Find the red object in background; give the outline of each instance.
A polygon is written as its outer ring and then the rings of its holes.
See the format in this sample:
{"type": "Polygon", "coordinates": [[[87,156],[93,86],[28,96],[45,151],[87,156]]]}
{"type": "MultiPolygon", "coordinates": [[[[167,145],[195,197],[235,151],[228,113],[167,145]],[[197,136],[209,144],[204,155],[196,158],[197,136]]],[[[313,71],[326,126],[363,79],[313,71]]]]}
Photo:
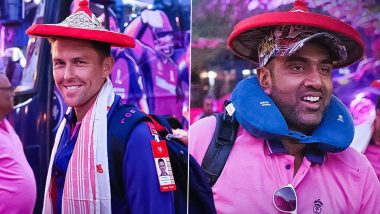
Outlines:
{"type": "Polygon", "coordinates": [[[190,108],[190,124],[192,124],[196,121],[195,120],[199,114],[200,115],[203,111],[203,108],[201,107],[197,107],[199,108],[190,108]]]}
{"type": "Polygon", "coordinates": [[[380,80],[375,80],[371,82],[370,86],[375,88],[379,88],[380,90],[380,80]]]}

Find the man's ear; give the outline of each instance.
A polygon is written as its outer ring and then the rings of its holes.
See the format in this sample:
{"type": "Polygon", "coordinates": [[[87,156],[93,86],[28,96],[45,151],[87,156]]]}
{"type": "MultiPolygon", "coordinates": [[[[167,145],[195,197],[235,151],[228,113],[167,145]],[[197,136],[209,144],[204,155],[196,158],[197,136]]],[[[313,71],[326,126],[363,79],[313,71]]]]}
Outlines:
{"type": "Polygon", "coordinates": [[[265,67],[262,67],[257,69],[257,75],[259,83],[264,92],[268,95],[271,95],[271,83],[272,85],[271,73],[269,69],[265,67]]]}
{"type": "Polygon", "coordinates": [[[107,77],[112,73],[112,69],[115,62],[113,57],[106,57],[103,62],[103,67],[102,69],[103,73],[103,77],[107,77]]]}

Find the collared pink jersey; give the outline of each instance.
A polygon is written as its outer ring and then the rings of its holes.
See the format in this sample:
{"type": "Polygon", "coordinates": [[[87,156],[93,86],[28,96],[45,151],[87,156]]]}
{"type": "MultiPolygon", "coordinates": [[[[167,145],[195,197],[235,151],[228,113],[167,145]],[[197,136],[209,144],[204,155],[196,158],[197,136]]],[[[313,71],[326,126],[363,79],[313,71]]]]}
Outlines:
{"type": "Polygon", "coordinates": [[[33,209],[36,201],[36,185],[33,172],[25,156],[22,144],[19,138],[11,126],[5,118],[0,124],[0,213],[22,213],[24,214],[33,213],[33,209]]]}
{"type": "MultiPolygon", "coordinates": [[[[305,157],[296,175],[293,178],[294,166],[294,157],[287,154],[271,153],[263,139],[255,138],[240,127],[237,138],[217,183],[212,187],[216,209],[219,214],[278,213],[272,202],[273,193],[279,188],[290,184],[294,185],[297,194],[298,208],[298,213],[380,213],[380,184],[373,169],[365,156],[350,148],[340,153],[328,153],[323,164],[312,164],[305,157]]],[[[197,161],[201,164],[206,151],[214,133],[216,121],[214,117],[207,117],[193,124],[190,128],[190,152],[197,161]]]]}

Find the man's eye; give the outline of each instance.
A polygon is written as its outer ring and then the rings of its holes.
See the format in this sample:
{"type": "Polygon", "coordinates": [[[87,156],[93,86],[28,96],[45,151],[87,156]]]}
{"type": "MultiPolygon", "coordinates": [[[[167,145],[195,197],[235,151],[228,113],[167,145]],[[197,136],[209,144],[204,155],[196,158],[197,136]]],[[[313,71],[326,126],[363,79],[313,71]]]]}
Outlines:
{"type": "Polygon", "coordinates": [[[75,64],[82,65],[87,63],[85,62],[80,60],[76,60],[78,61],[75,61],[75,64]]]}
{"type": "Polygon", "coordinates": [[[55,63],[54,61],[54,67],[57,68],[64,66],[64,62],[60,61],[56,61],[55,63]]]}
{"type": "Polygon", "coordinates": [[[290,67],[292,70],[297,71],[303,71],[304,70],[304,66],[300,65],[294,65],[290,67]]]}
{"type": "Polygon", "coordinates": [[[330,67],[322,67],[321,70],[322,73],[325,74],[331,74],[332,68],[330,67]]]}

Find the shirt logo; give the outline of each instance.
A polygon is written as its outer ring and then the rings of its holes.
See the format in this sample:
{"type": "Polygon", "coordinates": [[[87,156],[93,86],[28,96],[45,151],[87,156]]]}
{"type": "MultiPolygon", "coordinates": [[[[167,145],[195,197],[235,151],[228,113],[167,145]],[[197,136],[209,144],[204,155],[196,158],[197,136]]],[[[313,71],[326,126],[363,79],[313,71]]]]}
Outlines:
{"type": "Polygon", "coordinates": [[[272,105],[268,102],[270,101],[260,101],[260,105],[263,107],[266,106],[270,106],[272,105]]]}
{"type": "Polygon", "coordinates": [[[323,204],[320,199],[318,199],[314,201],[313,214],[320,214],[322,212],[322,208],[323,204]]]}
{"type": "Polygon", "coordinates": [[[159,147],[157,148],[160,153],[163,151],[162,147],[161,146],[157,146],[159,147]]]}
{"type": "Polygon", "coordinates": [[[344,122],[344,120],[342,115],[338,115],[338,116],[337,120],[341,122],[344,122]]]}
{"type": "Polygon", "coordinates": [[[101,164],[97,164],[96,167],[97,172],[99,173],[103,173],[102,165],[101,164]]]}

